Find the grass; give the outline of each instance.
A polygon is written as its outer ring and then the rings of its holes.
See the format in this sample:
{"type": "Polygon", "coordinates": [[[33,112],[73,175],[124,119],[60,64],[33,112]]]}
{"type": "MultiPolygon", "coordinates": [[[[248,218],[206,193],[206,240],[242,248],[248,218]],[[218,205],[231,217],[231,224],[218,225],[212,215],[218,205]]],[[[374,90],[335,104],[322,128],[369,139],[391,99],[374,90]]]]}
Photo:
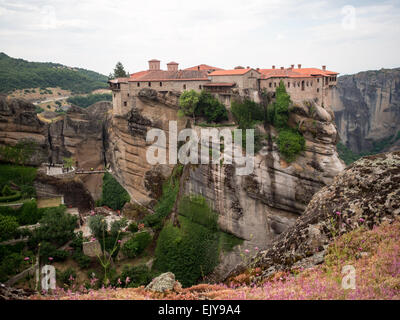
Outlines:
{"type": "Polygon", "coordinates": [[[289,272],[278,272],[269,278],[251,285],[246,284],[248,280],[257,276],[262,270],[256,269],[251,272],[238,275],[232,282],[223,284],[201,284],[160,295],[145,290],[144,287],[128,289],[107,288],[95,291],[91,290],[78,293],[68,292],[58,289],[54,296],[34,296],[30,299],[100,300],[113,299],[127,299],[132,300],[155,299],[181,300],[185,299],[196,300],[200,299],[223,300],[318,300],[322,299],[331,300],[400,300],[400,218],[391,224],[386,222],[370,230],[363,227],[339,237],[329,246],[327,255],[324,263],[309,269],[294,269],[289,272]],[[343,289],[341,285],[342,277],[341,270],[346,265],[352,265],[356,271],[356,289],[343,289]]]}

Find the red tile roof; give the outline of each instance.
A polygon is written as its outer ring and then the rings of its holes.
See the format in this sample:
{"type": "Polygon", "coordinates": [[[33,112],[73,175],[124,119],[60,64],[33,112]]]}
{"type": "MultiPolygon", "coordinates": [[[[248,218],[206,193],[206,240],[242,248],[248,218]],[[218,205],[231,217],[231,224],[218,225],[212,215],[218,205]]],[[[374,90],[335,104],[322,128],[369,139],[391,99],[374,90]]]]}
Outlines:
{"type": "Polygon", "coordinates": [[[191,80],[189,81],[198,80],[209,81],[208,77],[208,73],[205,71],[190,70],[170,71],[159,70],[155,71],[144,71],[131,75],[130,81],[174,81],[191,80]]]}
{"type": "Polygon", "coordinates": [[[243,69],[222,70],[218,70],[213,72],[208,75],[212,76],[216,76],[233,75],[241,75],[245,74],[251,70],[257,71],[251,68],[245,68],[243,69]]]}
{"type": "Polygon", "coordinates": [[[194,70],[207,71],[222,70],[223,70],[223,69],[216,67],[210,66],[205,64],[202,64],[188,68],[184,69],[187,70],[194,70]]]}
{"type": "Polygon", "coordinates": [[[290,68],[286,69],[259,69],[262,75],[262,79],[286,77],[284,78],[303,78],[319,76],[331,76],[339,74],[332,71],[324,70],[326,71],[316,68],[302,68],[298,69],[294,68],[290,68]]]}

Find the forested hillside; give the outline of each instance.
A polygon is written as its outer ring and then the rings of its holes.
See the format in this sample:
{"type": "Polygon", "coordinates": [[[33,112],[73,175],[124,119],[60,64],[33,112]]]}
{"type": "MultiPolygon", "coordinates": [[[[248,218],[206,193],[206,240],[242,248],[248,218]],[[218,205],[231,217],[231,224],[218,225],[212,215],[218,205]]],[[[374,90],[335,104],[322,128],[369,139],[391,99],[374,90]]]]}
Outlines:
{"type": "Polygon", "coordinates": [[[54,63],[47,63],[31,62],[21,59],[15,59],[9,56],[4,53],[0,53],[0,93],[7,93],[17,89],[59,87],[65,90],[69,90],[73,93],[88,93],[99,88],[105,88],[107,85],[107,77],[93,71],[77,68],[73,68],[54,63]]]}

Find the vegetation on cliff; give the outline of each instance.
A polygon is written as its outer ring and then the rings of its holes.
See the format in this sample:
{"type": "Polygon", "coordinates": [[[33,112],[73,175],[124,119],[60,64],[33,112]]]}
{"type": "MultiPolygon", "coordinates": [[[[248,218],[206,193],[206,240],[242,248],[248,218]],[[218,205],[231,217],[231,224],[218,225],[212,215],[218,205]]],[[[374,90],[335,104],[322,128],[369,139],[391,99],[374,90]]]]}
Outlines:
{"type": "Polygon", "coordinates": [[[57,87],[76,93],[88,93],[99,88],[105,88],[107,85],[107,77],[96,72],[78,68],[70,68],[60,64],[52,63],[29,62],[22,59],[17,59],[10,57],[4,53],[0,53],[0,92],[6,93],[18,89],[57,87]]]}
{"type": "Polygon", "coordinates": [[[115,210],[120,210],[126,203],[130,201],[130,197],[126,190],[124,189],[112,175],[107,172],[104,174],[103,181],[102,195],[100,200],[97,203],[98,206],[105,205],[115,210]]]}
{"type": "Polygon", "coordinates": [[[112,101],[112,95],[110,94],[104,93],[106,94],[96,94],[82,95],[70,97],[67,100],[67,102],[78,106],[82,108],[86,108],[92,105],[97,102],[102,101],[112,101]]]}
{"type": "Polygon", "coordinates": [[[179,100],[180,112],[187,116],[192,117],[194,120],[197,117],[201,117],[205,119],[209,123],[218,123],[228,119],[228,114],[225,106],[209,93],[204,91],[198,93],[193,90],[188,91],[184,91],[181,95],[179,100]]]}

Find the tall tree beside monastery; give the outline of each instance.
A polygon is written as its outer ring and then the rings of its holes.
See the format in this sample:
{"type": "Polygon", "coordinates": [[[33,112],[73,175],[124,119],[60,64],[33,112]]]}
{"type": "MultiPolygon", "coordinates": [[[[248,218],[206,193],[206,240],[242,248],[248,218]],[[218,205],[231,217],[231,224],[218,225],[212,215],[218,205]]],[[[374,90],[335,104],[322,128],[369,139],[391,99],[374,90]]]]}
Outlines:
{"type": "Polygon", "coordinates": [[[109,77],[112,78],[119,78],[128,77],[128,72],[125,71],[124,67],[121,62],[117,62],[117,63],[114,69],[113,73],[111,73],[109,77]]]}

